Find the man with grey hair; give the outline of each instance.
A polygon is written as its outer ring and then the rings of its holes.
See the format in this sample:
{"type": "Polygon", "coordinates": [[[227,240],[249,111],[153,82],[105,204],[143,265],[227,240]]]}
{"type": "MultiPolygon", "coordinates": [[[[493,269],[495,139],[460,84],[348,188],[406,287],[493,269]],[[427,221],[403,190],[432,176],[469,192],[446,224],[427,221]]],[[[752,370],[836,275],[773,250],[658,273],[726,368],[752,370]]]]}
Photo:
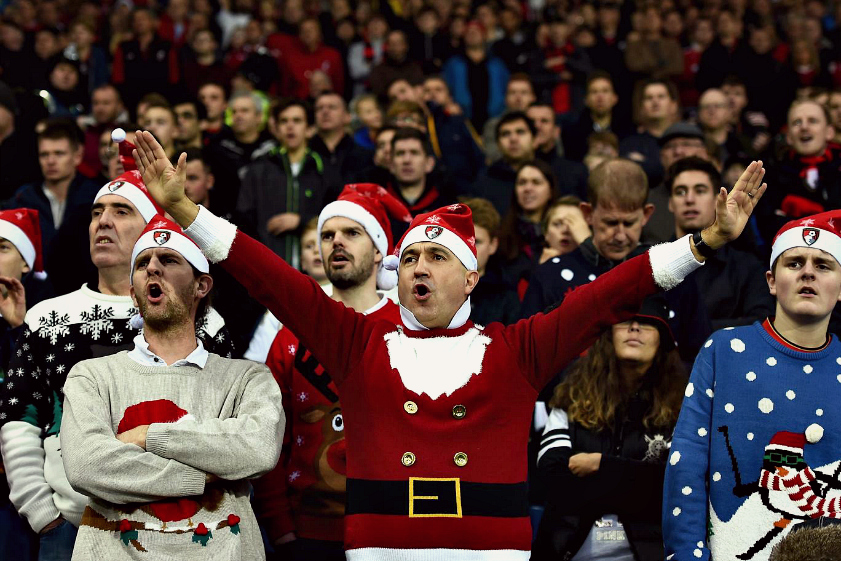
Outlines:
{"type": "Polygon", "coordinates": [[[245,166],[252,161],[276,147],[277,143],[265,127],[266,99],[258,93],[240,91],[234,94],[228,102],[231,118],[231,125],[224,127],[207,148],[208,159],[211,163],[211,169],[221,189],[214,193],[214,211],[225,214],[235,207],[245,166]]]}

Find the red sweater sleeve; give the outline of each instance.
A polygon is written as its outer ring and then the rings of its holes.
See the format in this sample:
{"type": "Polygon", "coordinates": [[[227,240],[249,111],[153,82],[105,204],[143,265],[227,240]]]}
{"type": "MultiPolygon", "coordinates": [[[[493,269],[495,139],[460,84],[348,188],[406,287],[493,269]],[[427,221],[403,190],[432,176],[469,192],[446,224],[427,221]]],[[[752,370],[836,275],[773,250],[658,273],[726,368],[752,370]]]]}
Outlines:
{"type": "Polygon", "coordinates": [[[648,254],[644,254],[627,261],[588,284],[580,286],[567,295],[559,307],[547,314],[540,313],[505,328],[505,335],[519,354],[519,361],[532,387],[539,391],[558,373],[591,345],[604,329],[614,324],[628,319],[638,312],[645,297],[659,290],[654,280],[648,254]]]}
{"type": "Polygon", "coordinates": [[[377,321],[371,320],[327,296],[315,280],[294,269],[265,246],[238,230],[227,258],[220,263],[232,276],[246,288],[251,296],[269,309],[282,324],[298,337],[300,341],[332,376],[337,385],[341,385],[345,378],[361,361],[368,340],[377,321]]]}
{"type": "Polygon", "coordinates": [[[265,525],[271,543],[288,533],[295,531],[288,491],[287,479],[289,468],[291,435],[296,416],[292,415],[291,384],[294,363],[290,354],[282,351],[288,346],[289,330],[284,328],[278,333],[271,346],[266,363],[281,388],[283,408],[287,413],[285,430],[280,458],[274,469],[253,482],[254,492],[252,503],[257,516],[265,525]]]}

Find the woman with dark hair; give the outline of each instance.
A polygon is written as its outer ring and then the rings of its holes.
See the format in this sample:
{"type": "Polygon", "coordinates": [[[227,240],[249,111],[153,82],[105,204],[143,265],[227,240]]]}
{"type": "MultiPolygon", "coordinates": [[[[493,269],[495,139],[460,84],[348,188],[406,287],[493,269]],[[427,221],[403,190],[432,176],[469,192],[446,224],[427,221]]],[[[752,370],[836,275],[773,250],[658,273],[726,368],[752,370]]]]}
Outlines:
{"type": "Polygon", "coordinates": [[[537,465],[548,491],[547,505],[534,543],[532,561],[570,559],[576,561],[608,559],[619,561],[660,561],[664,558],[660,520],[665,466],[672,433],[677,420],[687,380],[668,323],[669,310],[662,295],[647,298],[637,317],[606,330],[585,356],[573,366],[565,380],[556,387],[550,405],[552,409],[543,434],[537,465]]]}
{"type": "Polygon", "coordinates": [[[542,225],[547,212],[558,196],[556,179],[551,167],[543,161],[535,159],[522,164],[517,172],[511,206],[500,227],[498,256],[506,263],[506,267],[515,278],[511,281],[518,282],[523,279],[527,280],[537,264],[545,246],[542,225]]]}

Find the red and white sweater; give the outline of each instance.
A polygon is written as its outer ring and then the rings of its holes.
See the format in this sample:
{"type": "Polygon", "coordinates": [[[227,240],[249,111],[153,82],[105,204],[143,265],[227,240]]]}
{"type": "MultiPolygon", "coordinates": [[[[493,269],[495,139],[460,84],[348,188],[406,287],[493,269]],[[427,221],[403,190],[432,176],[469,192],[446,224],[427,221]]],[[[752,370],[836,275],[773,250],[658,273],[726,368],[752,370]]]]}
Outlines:
{"type": "Polygon", "coordinates": [[[529,559],[531,529],[528,515],[526,449],[532,410],[539,389],[589,346],[604,328],[634,316],[646,295],[673,286],[698,267],[686,238],[652,248],[647,255],[634,258],[568,295],[563,304],[549,314],[539,314],[510,326],[495,324],[483,327],[469,321],[457,328],[416,331],[362,315],[327,297],[316,282],[293,269],[268,249],[202,208],[195,222],[186,230],[210,259],[221,264],[302,341],[334,379],[342,397],[347,455],[347,509],[345,519],[345,546],[349,561],[387,560],[404,561],[529,559]]]}
{"type": "MultiPolygon", "coordinates": [[[[331,376],[287,327],[281,327],[270,348],[266,362],[281,389],[284,410],[287,414],[287,423],[280,460],[275,469],[254,482],[254,510],[267,529],[271,542],[290,532],[301,538],[334,541],[343,541],[346,494],[346,446],[342,405],[336,385],[331,376]]],[[[400,323],[399,307],[385,296],[375,305],[363,313],[371,319],[383,320],[395,325],[400,323]]]]}

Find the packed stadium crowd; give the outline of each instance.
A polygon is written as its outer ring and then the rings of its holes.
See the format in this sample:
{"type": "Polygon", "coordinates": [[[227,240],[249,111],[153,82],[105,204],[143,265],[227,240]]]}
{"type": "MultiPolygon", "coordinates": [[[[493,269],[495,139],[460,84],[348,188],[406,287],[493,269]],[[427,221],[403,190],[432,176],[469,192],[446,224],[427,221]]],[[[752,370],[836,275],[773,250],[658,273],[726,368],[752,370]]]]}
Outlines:
{"type": "Polygon", "coordinates": [[[841,298],[841,1],[797,0],[0,0],[0,468],[0,559],[57,561],[97,559],[456,560],[820,560],[841,558],[841,347],[837,304],[841,298]]]}

